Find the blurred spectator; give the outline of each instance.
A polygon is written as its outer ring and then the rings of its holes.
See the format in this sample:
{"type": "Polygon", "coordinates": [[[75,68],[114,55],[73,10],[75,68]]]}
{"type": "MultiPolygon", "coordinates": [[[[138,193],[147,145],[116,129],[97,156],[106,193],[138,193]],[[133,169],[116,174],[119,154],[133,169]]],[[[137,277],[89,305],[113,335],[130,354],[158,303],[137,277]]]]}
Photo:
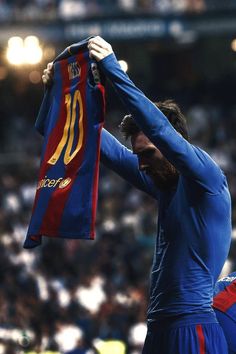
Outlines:
{"type": "Polygon", "coordinates": [[[28,20],[33,21],[38,19],[42,21],[61,18],[61,19],[66,20],[89,17],[106,16],[116,13],[155,13],[159,14],[174,13],[195,12],[227,10],[235,9],[236,5],[234,0],[223,1],[221,0],[113,0],[112,2],[108,0],[32,0],[13,0],[9,1],[5,0],[0,0],[0,21],[5,21],[14,20],[21,21],[28,20]]]}

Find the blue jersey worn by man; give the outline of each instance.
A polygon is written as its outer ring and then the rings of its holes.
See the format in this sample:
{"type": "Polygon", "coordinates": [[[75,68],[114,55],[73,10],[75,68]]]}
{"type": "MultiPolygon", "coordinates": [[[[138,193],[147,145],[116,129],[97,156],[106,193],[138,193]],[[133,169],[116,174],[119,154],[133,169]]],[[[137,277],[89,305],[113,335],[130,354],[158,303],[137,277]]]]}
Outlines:
{"type": "Polygon", "coordinates": [[[158,226],[155,251],[151,275],[150,300],[148,310],[148,331],[144,347],[143,353],[154,354],[202,354],[206,353],[221,354],[227,353],[227,347],[222,330],[217,321],[214,312],[211,307],[214,286],[229,252],[231,233],[231,204],[227,183],[224,174],[208,154],[201,149],[192,145],[181,136],[172,126],[162,112],[137,89],[120,67],[114,55],[110,54],[98,63],[100,68],[110,80],[118,94],[141,130],[179,172],[179,176],[176,188],[161,190],[156,187],[151,178],[139,169],[137,156],[123,146],[110,134],[106,130],[102,130],[101,154],[102,162],[135,186],[158,200],[159,207],[158,226]]]}
{"type": "Polygon", "coordinates": [[[218,280],[216,284],[214,292],[213,307],[215,311],[218,320],[223,330],[228,344],[229,350],[229,354],[236,354],[236,271],[227,276],[218,280]]]}

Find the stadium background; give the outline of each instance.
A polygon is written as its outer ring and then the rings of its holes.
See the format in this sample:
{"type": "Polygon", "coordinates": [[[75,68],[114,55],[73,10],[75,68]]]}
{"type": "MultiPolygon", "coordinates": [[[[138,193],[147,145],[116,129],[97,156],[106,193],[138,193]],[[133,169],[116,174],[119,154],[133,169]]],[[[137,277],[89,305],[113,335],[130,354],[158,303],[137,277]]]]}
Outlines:
{"type": "MultiPolygon", "coordinates": [[[[0,138],[1,145],[0,160],[0,283],[0,354],[31,353],[87,353],[140,354],[145,332],[145,321],[148,293],[149,275],[156,231],[156,205],[151,199],[134,189],[110,171],[101,166],[97,220],[97,236],[94,242],[76,241],[47,241],[37,249],[29,251],[22,248],[29,220],[35,190],[42,140],[34,129],[34,122],[43,94],[41,79],[42,71],[48,62],[67,45],[91,35],[98,34],[111,42],[118,58],[124,60],[128,66],[128,73],[136,84],[152,99],[174,98],[182,106],[188,120],[192,141],[207,150],[220,165],[227,175],[233,202],[233,239],[229,257],[222,272],[224,274],[236,269],[236,146],[235,142],[236,122],[236,2],[232,0],[79,0],[26,0],[14,1],[0,0],[0,138]],[[28,60],[34,52],[32,63],[23,63],[27,58],[19,58],[23,45],[29,44],[28,60]],[[11,41],[7,41],[14,36],[22,37],[11,41]]],[[[126,111],[108,83],[106,127],[123,142],[117,127],[126,111]]]]}

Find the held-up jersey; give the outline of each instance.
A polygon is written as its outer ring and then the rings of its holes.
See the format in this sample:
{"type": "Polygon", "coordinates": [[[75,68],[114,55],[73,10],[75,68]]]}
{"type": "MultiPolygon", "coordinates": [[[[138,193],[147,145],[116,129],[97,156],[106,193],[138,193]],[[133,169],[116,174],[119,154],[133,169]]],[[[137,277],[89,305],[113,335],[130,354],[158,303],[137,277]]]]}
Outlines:
{"type": "Polygon", "coordinates": [[[86,39],[65,49],[54,61],[54,78],[52,87],[47,90],[44,97],[36,123],[36,127],[44,137],[39,176],[32,215],[24,247],[29,248],[35,247],[41,243],[41,236],[72,238],[94,239],[94,230],[97,198],[99,157],[100,149],[100,135],[104,119],[104,88],[100,80],[100,75],[95,62],[89,58],[86,39]]]}
{"type": "Polygon", "coordinates": [[[134,185],[158,200],[159,208],[157,236],[151,276],[150,298],[148,312],[148,321],[151,322],[162,317],[173,316],[185,314],[214,312],[211,307],[214,286],[229,252],[231,236],[231,202],[226,179],[223,173],[207,153],[191,144],[178,134],[161,111],[139,90],[122,70],[113,53],[99,62],[99,66],[112,83],[119,96],[143,132],[163,154],[176,168],[180,174],[176,188],[163,191],[154,186],[152,180],[142,172],[138,170],[138,159],[104,129],[102,133],[101,154],[102,162],[119,174],[134,185]]]}
{"type": "Polygon", "coordinates": [[[227,276],[217,281],[214,292],[213,304],[213,308],[217,309],[226,314],[234,321],[236,322],[236,272],[233,272],[227,276]]]}

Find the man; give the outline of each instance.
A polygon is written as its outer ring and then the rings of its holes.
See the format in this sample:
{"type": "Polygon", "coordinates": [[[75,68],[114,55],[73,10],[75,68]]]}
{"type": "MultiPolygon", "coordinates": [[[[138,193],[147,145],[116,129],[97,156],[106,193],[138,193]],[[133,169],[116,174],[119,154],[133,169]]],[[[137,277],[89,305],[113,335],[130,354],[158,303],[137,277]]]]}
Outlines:
{"type": "Polygon", "coordinates": [[[220,324],[223,329],[228,345],[229,350],[229,354],[236,354],[236,271],[227,276],[218,280],[215,287],[213,303],[213,307],[216,314],[218,320],[220,324]]]}
{"type": "MultiPolygon", "coordinates": [[[[228,254],[231,234],[231,214],[230,197],[225,177],[221,170],[205,152],[189,143],[185,120],[178,106],[170,100],[154,104],[137,88],[120,67],[110,45],[100,37],[91,38],[88,45],[90,56],[97,60],[100,68],[109,79],[131,115],[124,117],[120,127],[126,137],[131,137],[133,153],[120,144],[115,138],[104,129],[102,133],[101,150],[102,162],[123,177],[129,182],[158,200],[159,205],[157,238],[151,277],[150,300],[148,310],[148,330],[142,354],[222,354],[227,353],[227,345],[221,328],[211,307],[213,288],[228,254]]],[[[52,76],[52,71],[46,69],[42,80],[47,84],[52,76]]]]}

